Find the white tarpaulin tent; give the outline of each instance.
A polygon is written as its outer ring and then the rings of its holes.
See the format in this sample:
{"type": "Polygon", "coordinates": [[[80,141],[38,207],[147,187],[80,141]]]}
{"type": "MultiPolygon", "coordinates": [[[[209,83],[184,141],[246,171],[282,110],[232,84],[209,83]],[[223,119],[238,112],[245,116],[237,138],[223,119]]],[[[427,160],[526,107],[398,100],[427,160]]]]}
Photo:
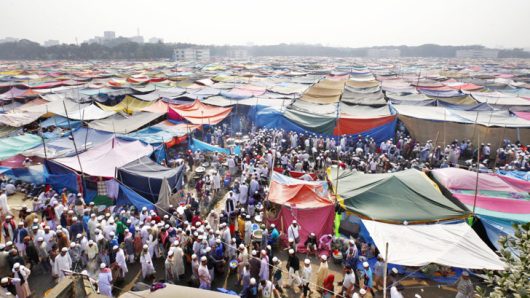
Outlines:
{"type": "Polygon", "coordinates": [[[459,268],[500,270],[504,270],[504,264],[500,259],[479,237],[465,222],[453,224],[409,225],[396,225],[367,220],[361,220],[384,257],[386,253],[386,243],[388,243],[388,263],[409,266],[422,266],[432,263],[459,268]]]}

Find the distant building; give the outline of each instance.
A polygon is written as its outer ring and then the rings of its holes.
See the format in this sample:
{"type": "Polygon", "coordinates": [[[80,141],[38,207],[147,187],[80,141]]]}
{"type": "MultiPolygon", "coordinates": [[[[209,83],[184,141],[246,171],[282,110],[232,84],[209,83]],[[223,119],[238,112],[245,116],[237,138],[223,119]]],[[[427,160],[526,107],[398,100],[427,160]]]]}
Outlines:
{"type": "Polygon", "coordinates": [[[19,40],[17,38],[9,37],[5,37],[7,38],[0,39],[0,43],[2,43],[15,42],[19,40]]]}
{"type": "Polygon", "coordinates": [[[209,61],[210,59],[210,49],[208,48],[176,48],[175,50],[174,48],[173,59],[176,61],[209,61]]]}
{"type": "Polygon", "coordinates": [[[116,38],[116,35],[114,31],[104,31],[103,38],[106,40],[111,40],[116,38]]]}
{"type": "Polygon", "coordinates": [[[48,47],[55,46],[60,44],[59,40],[46,40],[48,41],[44,41],[43,45],[44,47],[48,47]]]}
{"type": "Polygon", "coordinates": [[[249,51],[246,49],[229,49],[227,53],[227,55],[230,59],[231,58],[239,60],[244,60],[249,58],[249,51]]]}
{"type": "Polygon", "coordinates": [[[476,50],[457,50],[456,53],[456,57],[459,58],[498,58],[499,51],[497,50],[485,49],[478,49],[476,50]]]}
{"type": "Polygon", "coordinates": [[[367,57],[374,58],[396,58],[401,56],[401,53],[399,49],[379,48],[369,48],[367,52],[367,57]]]}
{"type": "Polygon", "coordinates": [[[143,36],[137,35],[138,36],[129,37],[128,39],[133,42],[140,43],[144,43],[144,39],[143,36]]]}
{"type": "Polygon", "coordinates": [[[153,43],[154,44],[159,43],[163,43],[163,38],[153,37],[149,39],[149,43],[153,43]]]}

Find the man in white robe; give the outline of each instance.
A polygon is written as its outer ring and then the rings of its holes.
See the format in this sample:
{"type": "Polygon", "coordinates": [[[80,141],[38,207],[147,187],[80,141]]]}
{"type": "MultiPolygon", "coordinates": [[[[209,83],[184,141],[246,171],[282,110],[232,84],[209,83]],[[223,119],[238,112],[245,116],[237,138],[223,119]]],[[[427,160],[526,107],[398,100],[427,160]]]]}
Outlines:
{"type": "Polygon", "coordinates": [[[121,268],[121,277],[124,278],[125,278],[125,276],[128,271],[128,267],[127,267],[125,255],[123,249],[119,248],[116,244],[113,248],[113,249],[116,253],[115,261],[117,265],[121,268]]]}
{"type": "Polygon", "coordinates": [[[60,254],[56,256],[54,264],[55,268],[55,272],[57,272],[59,280],[59,283],[65,276],[63,270],[71,270],[72,265],[72,261],[70,256],[67,252],[69,250],[65,247],[63,247],[60,254]]]}
{"type": "Polygon", "coordinates": [[[100,295],[109,296],[107,297],[112,297],[112,274],[110,269],[106,267],[106,263],[101,263],[100,268],[100,270],[98,276],[98,287],[100,295]]]}
{"type": "Polygon", "coordinates": [[[142,269],[142,276],[144,279],[149,276],[153,275],[155,272],[155,270],[152,262],[152,258],[148,251],[148,245],[144,245],[143,248],[140,258],[140,261],[142,269]]]}

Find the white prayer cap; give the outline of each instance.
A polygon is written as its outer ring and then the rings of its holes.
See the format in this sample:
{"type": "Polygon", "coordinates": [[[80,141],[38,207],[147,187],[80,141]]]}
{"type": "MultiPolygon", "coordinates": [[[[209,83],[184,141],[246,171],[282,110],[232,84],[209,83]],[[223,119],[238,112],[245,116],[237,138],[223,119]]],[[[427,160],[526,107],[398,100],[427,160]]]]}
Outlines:
{"type": "Polygon", "coordinates": [[[251,256],[255,256],[257,253],[257,251],[256,250],[252,250],[251,254],[253,255],[251,256]]]}
{"type": "Polygon", "coordinates": [[[102,269],[106,268],[106,264],[105,263],[101,263],[100,266],[101,270],[102,269]]]}
{"type": "Polygon", "coordinates": [[[60,250],[63,252],[67,252],[69,250],[65,247],[64,247],[60,250]]]}
{"type": "Polygon", "coordinates": [[[207,246],[209,247],[206,247],[206,252],[210,252],[211,251],[211,247],[207,246]]]}
{"type": "Polygon", "coordinates": [[[200,262],[204,261],[207,261],[207,257],[206,256],[202,256],[200,260],[202,261],[200,262]]]}
{"type": "Polygon", "coordinates": [[[113,250],[115,250],[119,249],[118,245],[114,245],[113,248],[113,250]]]}
{"type": "Polygon", "coordinates": [[[367,293],[365,289],[361,288],[359,292],[361,295],[365,295],[367,293]]]}
{"type": "Polygon", "coordinates": [[[172,256],[174,254],[173,250],[171,250],[168,252],[168,256],[172,256]]]}
{"type": "Polygon", "coordinates": [[[143,207],[142,210],[143,211],[147,211],[147,207],[143,207]]]}
{"type": "Polygon", "coordinates": [[[275,224],[271,224],[270,226],[271,228],[275,228],[275,224]]]}
{"type": "Polygon", "coordinates": [[[398,274],[398,269],[394,267],[390,270],[395,274],[398,274]]]}
{"type": "Polygon", "coordinates": [[[219,244],[221,243],[221,239],[216,239],[216,243],[219,244]]]}
{"type": "Polygon", "coordinates": [[[288,241],[289,242],[294,242],[294,239],[293,238],[289,238],[288,241]]]}
{"type": "Polygon", "coordinates": [[[308,265],[311,263],[309,259],[305,259],[304,262],[307,266],[308,265]]]}
{"type": "Polygon", "coordinates": [[[363,266],[364,268],[368,268],[369,267],[369,263],[365,261],[364,263],[363,261],[363,266]]]}
{"type": "Polygon", "coordinates": [[[146,244],[144,244],[143,249],[148,249],[148,245],[146,244]]]}
{"type": "Polygon", "coordinates": [[[173,243],[174,246],[178,246],[179,245],[179,241],[177,240],[176,239],[173,243]]]}
{"type": "Polygon", "coordinates": [[[19,264],[18,262],[14,264],[13,269],[21,268],[20,267],[20,262],[19,264]]]}
{"type": "Polygon", "coordinates": [[[195,254],[193,254],[192,257],[192,259],[197,259],[197,255],[195,254]]]}
{"type": "Polygon", "coordinates": [[[326,255],[322,255],[320,256],[323,261],[327,261],[327,256],[326,255]]]}
{"type": "Polygon", "coordinates": [[[76,236],[76,238],[82,238],[82,234],[80,233],[79,232],[76,236]]]}
{"type": "Polygon", "coordinates": [[[244,249],[245,247],[245,245],[244,244],[240,244],[239,247],[240,249],[244,249]]]}
{"type": "Polygon", "coordinates": [[[41,242],[44,241],[43,237],[38,237],[37,241],[41,242]]]}
{"type": "Polygon", "coordinates": [[[289,249],[288,253],[289,251],[289,254],[294,254],[294,249],[289,249]]]}
{"type": "Polygon", "coordinates": [[[8,283],[9,279],[8,281],[8,277],[5,277],[1,279],[0,282],[3,284],[8,283]]]}
{"type": "Polygon", "coordinates": [[[293,220],[292,223],[295,224],[298,222],[295,220],[293,220]]]}
{"type": "Polygon", "coordinates": [[[277,257],[273,257],[272,261],[275,262],[279,261],[278,260],[278,258],[277,257]]]}
{"type": "Polygon", "coordinates": [[[75,242],[71,242],[70,245],[71,248],[74,248],[76,244],[75,242]]]}
{"type": "Polygon", "coordinates": [[[255,278],[251,278],[250,280],[250,284],[253,285],[257,284],[256,283],[256,279],[255,278]]]}

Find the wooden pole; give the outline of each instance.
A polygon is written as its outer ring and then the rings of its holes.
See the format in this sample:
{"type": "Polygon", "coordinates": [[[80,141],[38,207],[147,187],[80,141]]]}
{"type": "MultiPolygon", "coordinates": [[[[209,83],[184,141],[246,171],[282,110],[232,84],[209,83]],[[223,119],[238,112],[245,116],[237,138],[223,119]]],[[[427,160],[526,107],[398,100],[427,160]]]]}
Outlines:
{"type": "Polygon", "coordinates": [[[67,120],[68,125],[70,130],[70,134],[72,138],[73,143],[75,152],[76,152],[76,156],[78,161],[81,173],[81,177],[83,185],[83,188],[82,188],[84,191],[84,187],[85,179],[83,170],[77,147],[73,133],[71,123],[69,118],[67,109],[65,103],[65,101],[63,101],[63,106],[67,120]]]}

